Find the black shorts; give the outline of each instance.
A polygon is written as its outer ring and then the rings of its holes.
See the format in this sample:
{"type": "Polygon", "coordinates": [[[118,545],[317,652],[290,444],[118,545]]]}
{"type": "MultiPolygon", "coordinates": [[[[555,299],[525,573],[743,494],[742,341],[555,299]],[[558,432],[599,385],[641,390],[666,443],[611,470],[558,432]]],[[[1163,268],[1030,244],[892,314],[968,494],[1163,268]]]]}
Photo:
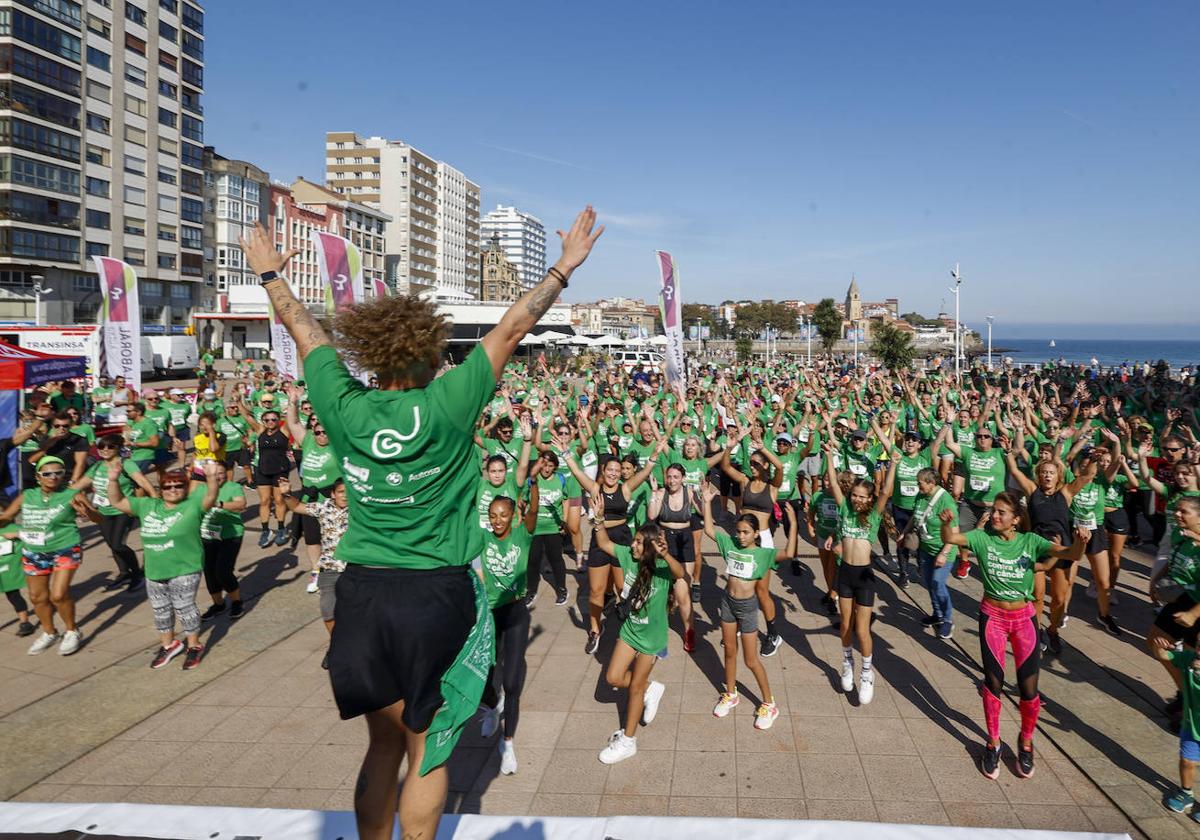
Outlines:
{"type": "MultiPolygon", "coordinates": [[[[593,535],[587,556],[587,568],[600,568],[608,566],[620,566],[619,561],[614,557],[601,550],[596,543],[593,531],[593,535]]],[[[624,524],[607,530],[608,536],[613,543],[627,547],[631,545],[633,536],[628,524],[624,524]]]]}
{"type": "Polygon", "coordinates": [[[1108,534],[1117,535],[1128,535],[1130,532],[1130,524],[1127,511],[1122,507],[1112,511],[1107,511],[1104,516],[1104,529],[1108,534]]]}
{"type": "Polygon", "coordinates": [[[1194,625],[1190,628],[1185,627],[1174,621],[1174,616],[1187,611],[1194,607],[1196,603],[1191,597],[1185,594],[1164,606],[1155,618],[1154,625],[1177,642],[1181,640],[1188,646],[1195,647],[1200,633],[1200,624],[1194,625]]]}
{"type": "Polygon", "coordinates": [[[339,577],[336,586],[335,622],[329,653],[329,671],[334,697],[343,720],[388,707],[401,700],[406,701],[401,720],[411,731],[425,732],[443,701],[439,681],[459,655],[475,623],[475,598],[469,565],[425,570],[365,567],[351,563],[339,577]]]}
{"type": "Polygon", "coordinates": [[[227,470],[233,470],[235,466],[249,467],[251,462],[249,450],[245,449],[241,449],[233,451],[227,451],[224,463],[227,470]]]}
{"type": "Polygon", "coordinates": [[[1107,551],[1108,547],[1108,542],[1105,528],[1101,527],[1092,530],[1088,543],[1085,549],[1085,554],[1090,555],[1096,554],[1107,551]]]}
{"type": "Polygon", "coordinates": [[[722,471],[720,475],[718,488],[719,494],[728,498],[736,497],[740,497],[741,493],[741,485],[732,479],[722,471]]]}
{"type": "Polygon", "coordinates": [[[694,542],[692,531],[688,528],[678,529],[662,528],[663,532],[666,538],[669,553],[678,563],[687,564],[695,561],[694,542]]]}
{"type": "Polygon", "coordinates": [[[838,566],[836,586],[838,597],[852,599],[858,606],[871,607],[875,604],[876,593],[874,568],[870,565],[856,566],[843,563],[838,566]]]}
{"type": "Polygon", "coordinates": [[[278,486],[281,479],[287,477],[290,471],[278,472],[265,472],[260,469],[254,469],[253,482],[255,487],[278,486]]]}

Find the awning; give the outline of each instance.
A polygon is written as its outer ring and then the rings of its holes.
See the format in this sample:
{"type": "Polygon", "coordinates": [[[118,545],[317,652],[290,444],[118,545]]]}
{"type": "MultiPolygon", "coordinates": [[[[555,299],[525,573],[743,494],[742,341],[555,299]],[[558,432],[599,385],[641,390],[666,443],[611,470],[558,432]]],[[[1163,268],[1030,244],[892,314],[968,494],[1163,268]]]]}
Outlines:
{"type": "Polygon", "coordinates": [[[85,377],[86,373],[86,358],[81,356],[59,356],[22,348],[0,341],[0,390],[19,390],[46,382],[85,377]]]}
{"type": "Polygon", "coordinates": [[[267,313],[196,313],[193,317],[198,320],[236,320],[265,321],[269,319],[267,313]]]}

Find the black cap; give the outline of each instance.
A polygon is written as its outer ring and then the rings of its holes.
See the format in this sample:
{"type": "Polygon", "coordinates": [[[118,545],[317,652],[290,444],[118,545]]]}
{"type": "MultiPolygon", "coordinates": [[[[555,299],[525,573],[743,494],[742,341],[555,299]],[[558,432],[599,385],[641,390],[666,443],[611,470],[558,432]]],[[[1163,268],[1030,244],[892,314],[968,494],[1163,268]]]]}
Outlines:
{"type": "Polygon", "coordinates": [[[920,442],[922,439],[919,433],[913,431],[909,431],[904,434],[904,440],[911,440],[920,442]]]}

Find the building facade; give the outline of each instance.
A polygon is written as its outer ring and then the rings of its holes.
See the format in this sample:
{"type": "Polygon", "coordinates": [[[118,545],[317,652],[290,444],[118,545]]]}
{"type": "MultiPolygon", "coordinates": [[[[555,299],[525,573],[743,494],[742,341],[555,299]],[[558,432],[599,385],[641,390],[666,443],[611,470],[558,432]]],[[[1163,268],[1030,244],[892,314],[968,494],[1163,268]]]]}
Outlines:
{"type": "Polygon", "coordinates": [[[544,278],[547,270],[545,229],[539,218],[515,208],[498,205],[496,209],[486,214],[481,221],[481,230],[485,239],[497,235],[510,263],[517,268],[523,288],[531,289],[544,278]]]}
{"type": "Polygon", "coordinates": [[[340,213],[331,215],[340,225],[340,229],[329,230],[351,240],[359,249],[363,265],[364,285],[367,290],[374,290],[374,280],[386,281],[385,264],[385,244],[387,228],[392,218],[378,209],[356,201],[349,200],[346,196],[300,178],[291,185],[293,201],[304,208],[322,213],[326,207],[336,208],[340,213]]]}
{"type": "Polygon", "coordinates": [[[524,291],[517,269],[507,258],[498,235],[493,234],[481,257],[481,273],[480,300],[486,302],[512,302],[518,300],[524,291]]]}
{"type": "Polygon", "coordinates": [[[399,293],[433,290],[438,296],[450,299],[477,298],[479,283],[480,213],[481,188],[449,164],[442,163],[403,141],[390,141],[380,137],[363,138],[352,132],[331,132],[326,135],[326,186],[353,201],[380,209],[391,218],[385,240],[387,283],[399,293]]]}
{"type": "Polygon", "coordinates": [[[118,257],[136,267],[144,333],[184,332],[196,308],[212,306],[216,290],[205,282],[203,170],[204,6],[191,0],[128,0],[122,3],[67,0],[20,0],[0,3],[0,253],[0,318],[45,323],[94,323],[100,306],[99,281],[89,260],[93,254],[118,257]],[[35,304],[34,284],[43,288],[40,312],[35,304]]]}
{"type": "Polygon", "coordinates": [[[216,288],[218,294],[227,293],[232,285],[258,285],[258,280],[244,260],[239,241],[257,222],[266,225],[270,212],[270,179],[268,174],[251,163],[224,158],[211,147],[205,147],[205,239],[212,245],[205,257],[204,267],[206,282],[216,288]]]}

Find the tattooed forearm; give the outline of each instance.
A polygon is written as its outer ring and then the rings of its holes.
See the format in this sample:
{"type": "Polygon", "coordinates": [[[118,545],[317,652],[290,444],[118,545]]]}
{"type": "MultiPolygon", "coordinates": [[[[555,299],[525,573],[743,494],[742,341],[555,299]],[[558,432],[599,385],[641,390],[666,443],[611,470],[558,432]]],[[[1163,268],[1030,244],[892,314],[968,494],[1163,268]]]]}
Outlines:
{"type": "Polygon", "coordinates": [[[282,279],[265,284],[265,288],[273,306],[296,343],[299,356],[302,360],[315,347],[330,343],[328,336],[312,314],[293,294],[287,282],[282,279]]]}
{"type": "Polygon", "coordinates": [[[557,281],[552,277],[546,279],[524,296],[525,308],[527,313],[532,316],[534,323],[546,313],[557,298],[561,288],[557,281]]]}

